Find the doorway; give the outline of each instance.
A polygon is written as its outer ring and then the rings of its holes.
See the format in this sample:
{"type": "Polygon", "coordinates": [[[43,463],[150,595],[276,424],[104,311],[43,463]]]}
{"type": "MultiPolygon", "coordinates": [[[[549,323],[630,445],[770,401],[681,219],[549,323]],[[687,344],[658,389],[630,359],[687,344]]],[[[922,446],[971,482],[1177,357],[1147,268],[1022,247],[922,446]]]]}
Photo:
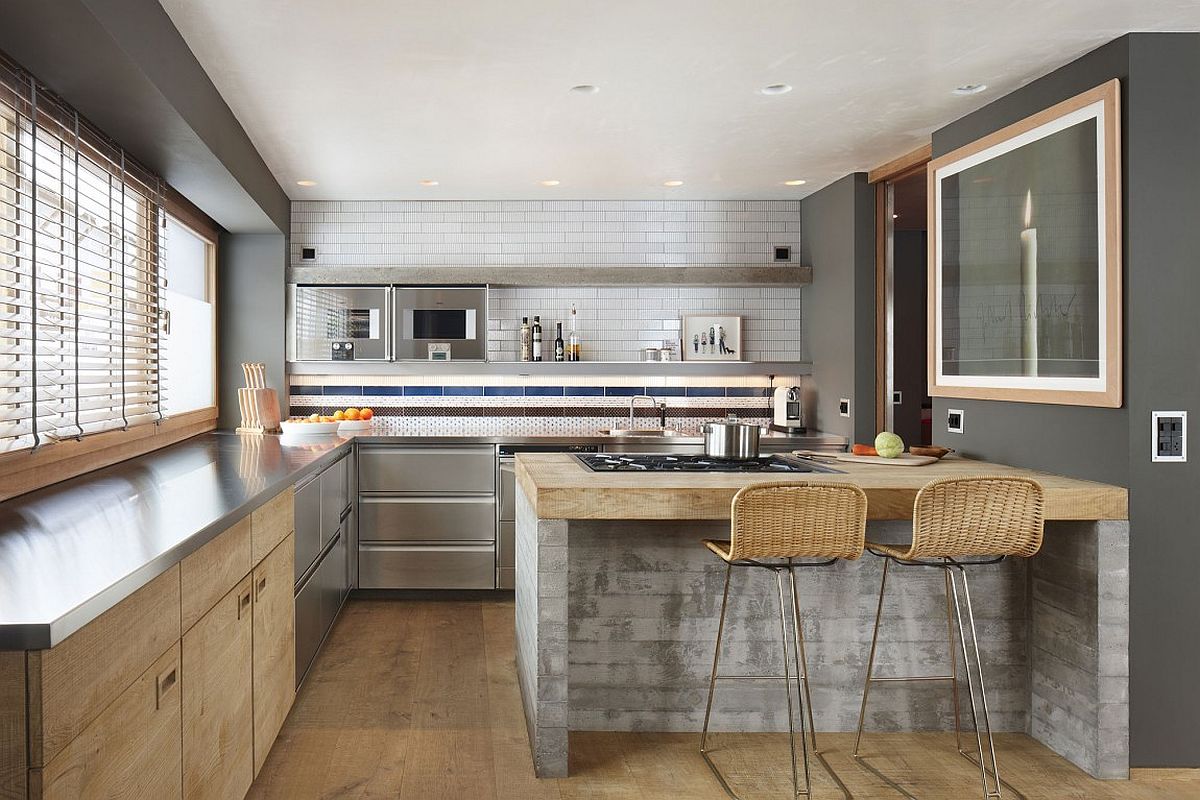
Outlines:
{"type": "Polygon", "coordinates": [[[932,400],[928,393],[927,348],[927,302],[928,214],[926,168],[929,159],[928,148],[923,148],[889,174],[872,175],[876,180],[877,313],[876,428],[897,433],[907,445],[932,444],[932,400]]]}

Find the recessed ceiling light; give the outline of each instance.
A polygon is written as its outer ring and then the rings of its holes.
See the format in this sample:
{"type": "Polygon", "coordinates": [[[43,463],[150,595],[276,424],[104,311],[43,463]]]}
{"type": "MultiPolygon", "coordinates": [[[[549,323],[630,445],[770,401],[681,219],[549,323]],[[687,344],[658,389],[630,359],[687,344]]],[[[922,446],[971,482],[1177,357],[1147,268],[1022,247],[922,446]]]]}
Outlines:
{"type": "Polygon", "coordinates": [[[681,180],[668,180],[664,181],[663,185],[667,187],[676,187],[681,186],[685,183],[681,180]]]}
{"type": "Polygon", "coordinates": [[[317,182],[313,180],[309,180],[300,180],[296,181],[298,186],[307,187],[312,187],[317,185],[317,182]]]}
{"type": "Polygon", "coordinates": [[[805,185],[807,181],[803,179],[791,179],[783,181],[784,185],[789,186],[798,186],[805,185]]]}
{"type": "Polygon", "coordinates": [[[601,90],[598,86],[590,84],[579,84],[571,87],[569,91],[580,94],[593,94],[597,93],[601,90]]]}
{"type": "Polygon", "coordinates": [[[542,186],[551,187],[560,185],[560,180],[552,179],[538,181],[542,186]]]}
{"type": "Polygon", "coordinates": [[[762,87],[758,92],[764,95],[780,95],[785,94],[791,91],[793,87],[791,85],[784,83],[776,83],[762,87]]]}
{"type": "Polygon", "coordinates": [[[974,95],[982,92],[987,89],[987,84],[965,84],[957,87],[952,90],[952,94],[960,96],[965,96],[974,95]]]}
{"type": "Polygon", "coordinates": [[[439,181],[430,179],[424,179],[419,181],[419,185],[427,187],[434,187],[439,185],[439,181]]]}

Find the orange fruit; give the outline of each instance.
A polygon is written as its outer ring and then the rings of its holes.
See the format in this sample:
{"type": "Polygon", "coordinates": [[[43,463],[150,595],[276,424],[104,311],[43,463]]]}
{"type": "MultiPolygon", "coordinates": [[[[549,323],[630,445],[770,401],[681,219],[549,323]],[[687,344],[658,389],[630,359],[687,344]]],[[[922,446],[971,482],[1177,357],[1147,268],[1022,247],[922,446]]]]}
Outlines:
{"type": "Polygon", "coordinates": [[[332,418],[337,421],[341,421],[347,419],[346,414],[341,410],[337,410],[339,411],[335,411],[332,418]]]}
{"type": "Polygon", "coordinates": [[[361,420],[371,420],[373,416],[373,411],[369,408],[364,408],[359,411],[359,416],[361,420]]]}
{"type": "Polygon", "coordinates": [[[316,422],[320,420],[320,415],[317,413],[313,413],[308,417],[307,421],[316,422]]]}
{"type": "Polygon", "coordinates": [[[331,422],[338,421],[332,416],[322,416],[320,419],[321,422],[331,422]]]}
{"type": "Polygon", "coordinates": [[[356,421],[360,419],[360,410],[356,408],[348,408],[345,412],[345,419],[353,421],[356,421]]]}

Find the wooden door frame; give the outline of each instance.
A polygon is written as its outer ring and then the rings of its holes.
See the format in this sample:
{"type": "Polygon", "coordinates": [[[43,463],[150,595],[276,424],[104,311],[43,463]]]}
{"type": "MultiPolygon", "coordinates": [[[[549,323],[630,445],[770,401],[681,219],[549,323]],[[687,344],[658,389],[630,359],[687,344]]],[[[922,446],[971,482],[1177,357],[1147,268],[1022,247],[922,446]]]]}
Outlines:
{"type": "Polygon", "coordinates": [[[875,185],[875,402],[875,430],[882,430],[886,414],[886,403],[890,401],[886,390],[887,380],[886,367],[888,342],[886,334],[887,273],[888,219],[887,191],[889,184],[918,173],[924,173],[932,157],[932,144],[929,143],[877,167],[868,172],[868,182],[875,185]]]}

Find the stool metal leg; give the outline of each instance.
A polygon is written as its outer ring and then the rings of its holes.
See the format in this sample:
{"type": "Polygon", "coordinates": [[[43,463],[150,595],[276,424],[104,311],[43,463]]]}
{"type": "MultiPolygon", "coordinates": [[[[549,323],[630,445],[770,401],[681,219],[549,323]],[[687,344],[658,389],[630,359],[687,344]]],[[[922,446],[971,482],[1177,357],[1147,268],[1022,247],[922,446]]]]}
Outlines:
{"type": "Polygon", "coordinates": [[[950,663],[951,689],[956,739],[956,748],[963,754],[961,735],[961,724],[959,698],[957,660],[955,641],[954,616],[951,595],[951,576],[948,561],[944,560],[948,567],[944,570],[946,611],[948,642],[948,648],[950,663]]]}
{"type": "Polygon", "coordinates": [[[956,582],[951,576],[951,586],[962,648],[963,665],[967,675],[971,715],[976,737],[982,788],[984,800],[1002,797],[1002,790],[988,708],[981,660],[966,571],[958,567],[963,586],[963,597],[965,601],[967,622],[971,636],[971,648],[975,655],[974,676],[968,649],[966,624],[964,626],[963,611],[956,582]],[[983,721],[983,734],[986,735],[991,764],[991,773],[994,779],[994,789],[988,785],[989,772],[977,712],[974,682],[978,679],[983,721]]]}
{"type": "MultiPolygon", "coordinates": [[[[803,690],[803,703],[806,708],[808,721],[808,729],[813,751],[817,751],[816,733],[809,680],[809,671],[805,647],[805,641],[800,616],[800,605],[796,583],[796,579],[793,565],[789,559],[789,572],[792,595],[793,622],[797,661],[796,665],[797,675],[802,682],[803,690]]],[[[801,717],[802,733],[804,728],[804,714],[801,717]]]]}
{"type": "MultiPolygon", "coordinates": [[[[786,616],[786,605],[783,582],[782,569],[775,569],[780,613],[780,626],[784,675],[784,684],[787,695],[787,707],[792,769],[793,797],[811,796],[808,758],[807,741],[804,730],[804,709],[801,707],[801,745],[803,752],[805,775],[805,788],[802,793],[799,787],[799,780],[794,721],[793,701],[791,687],[786,616]]],[[[797,692],[799,695],[801,678],[797,674],[797,692]]],[[[797,620],[794,613],[793,621],[797,620]]]]}
{"type": "Polygon", "coordinates": [[[862,701],[853,754],[855,758],[859,756],[868,698],[873,677],[873,668],[877,647],[890,559],[884,558],[883,563],[883,569],[873,633],[866,671],[862,701]]]}
{"type": "Polygon", "coordinates": [[[706,746],[707,736],[717,677],[720,653],[726,614],[732,568],[732,563],[727,563],[720,615],[708,695],[702,731],[700,746],[700,752],[721,782],[726,791],[730,790],[709,758],[706,746]]]}

